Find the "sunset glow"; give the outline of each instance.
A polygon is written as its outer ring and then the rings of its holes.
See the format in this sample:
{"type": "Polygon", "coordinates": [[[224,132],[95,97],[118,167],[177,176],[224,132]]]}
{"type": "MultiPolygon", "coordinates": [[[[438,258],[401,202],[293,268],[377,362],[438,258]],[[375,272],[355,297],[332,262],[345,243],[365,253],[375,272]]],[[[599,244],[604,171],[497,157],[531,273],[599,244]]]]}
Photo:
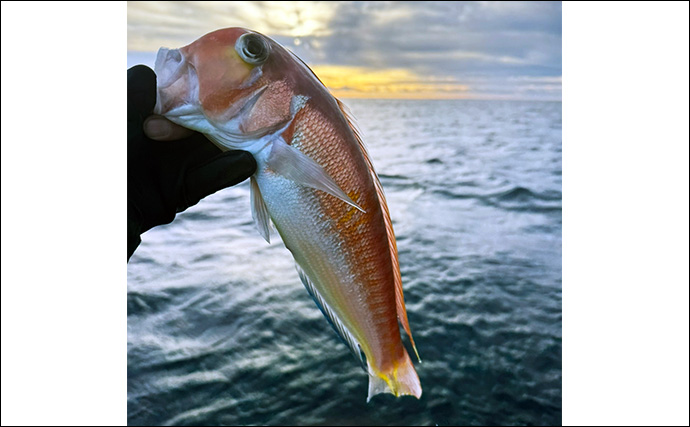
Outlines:
{"type": "Polygon", "coordinates": [[[376,69],[364,67],[325,65],[312,66],[314,72],[336,97],[383,98],[461,98],[469,88],[465,85],[459,84],[450,79],[435,78],[430,76],[420,76],[409,70],[403,69],[376,69]]]}

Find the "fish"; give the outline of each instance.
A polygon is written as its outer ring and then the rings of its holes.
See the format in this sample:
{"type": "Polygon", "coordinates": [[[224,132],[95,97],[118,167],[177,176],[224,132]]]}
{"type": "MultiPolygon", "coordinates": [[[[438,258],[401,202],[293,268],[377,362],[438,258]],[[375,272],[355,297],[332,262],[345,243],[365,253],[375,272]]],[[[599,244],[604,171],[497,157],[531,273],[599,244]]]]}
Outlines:
{"type": "Polygon", "coordinates": [[[267,36],[245,28],[226,28],[214,31],[179,49],[160,48],[154,66],[157,77],[157,99],[154,112],[182,126],[202,133],[222,150],[240,149],[250,152],[256,160],[257,169],[250,179],[251,213],[260,235],[270,244],[271,222],[295,260],[299,277],[316,304],[369,376],[367,403],[378,393],[422,397],[421,382],[401,337],[400,324],[407,335],[417,358],[421,362],[410,328],[405,305],[395,236],[383,189],[361,136],[347,107],[333,96],[312,70],[293,53],[267,36]]]}

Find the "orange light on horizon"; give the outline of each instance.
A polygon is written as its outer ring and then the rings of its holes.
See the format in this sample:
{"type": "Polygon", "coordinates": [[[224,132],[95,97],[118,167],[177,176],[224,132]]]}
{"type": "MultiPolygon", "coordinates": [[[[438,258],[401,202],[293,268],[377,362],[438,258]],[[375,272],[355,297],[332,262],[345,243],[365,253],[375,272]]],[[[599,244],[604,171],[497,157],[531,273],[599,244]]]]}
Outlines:
{"type": "Polygon", "coordinates": [[[334,96],[345,98],[431,99],[461,99],[468,98],[469,86],[458,83],[451,78],[436,78],[421,76],[407,69],[377,69],[366,67],[330,65],[319,65],[311,67],[315,73],[327,87],[334,96]]]}

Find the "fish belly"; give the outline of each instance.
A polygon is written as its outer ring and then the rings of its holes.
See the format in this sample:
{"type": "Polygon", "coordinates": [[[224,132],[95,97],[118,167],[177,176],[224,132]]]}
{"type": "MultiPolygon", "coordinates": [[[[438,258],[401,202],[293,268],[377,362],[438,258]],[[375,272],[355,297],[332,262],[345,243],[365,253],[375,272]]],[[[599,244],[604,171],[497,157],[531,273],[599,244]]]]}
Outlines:
{"type": "MultiPolygon", "coordinates": [[[[280,175],[265,170],[255,176],[268,212],[285,245],[291,252],[298,266],[307,276],[320,296],[355,339],[365,356],[370,378],[369,398],[377,393],[388,392],[396,395],[409,394],[419,397],[421,389],[417,375],[401,340],[397,319],[392,267],[384,228],[375,226],[376,220],[382,220],[381,212],[371,208],[364,214],[323,192],[300,185],[280,175]]],[[[369,207],[377,205],[369,202],[369,207]]]]}

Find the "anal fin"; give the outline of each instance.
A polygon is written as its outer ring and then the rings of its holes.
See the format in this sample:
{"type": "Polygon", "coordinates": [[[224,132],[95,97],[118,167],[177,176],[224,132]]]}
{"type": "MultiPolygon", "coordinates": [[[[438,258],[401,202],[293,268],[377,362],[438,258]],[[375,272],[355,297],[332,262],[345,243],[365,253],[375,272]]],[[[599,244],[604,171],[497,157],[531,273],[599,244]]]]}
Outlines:
{"type": "Polygon", "coordinates": [[[371,372],[367,367],[366,357],[362,350],[360,345],[357,340],[342,322],[337,315],[319,293],[314,284],[303,269],[296,263],[296,268],[298,272],[299,276],[305,287],[316,304],[343,342],[346,344],[357,360],[359,360],[363,369],[368,372],[371,372]]]}

